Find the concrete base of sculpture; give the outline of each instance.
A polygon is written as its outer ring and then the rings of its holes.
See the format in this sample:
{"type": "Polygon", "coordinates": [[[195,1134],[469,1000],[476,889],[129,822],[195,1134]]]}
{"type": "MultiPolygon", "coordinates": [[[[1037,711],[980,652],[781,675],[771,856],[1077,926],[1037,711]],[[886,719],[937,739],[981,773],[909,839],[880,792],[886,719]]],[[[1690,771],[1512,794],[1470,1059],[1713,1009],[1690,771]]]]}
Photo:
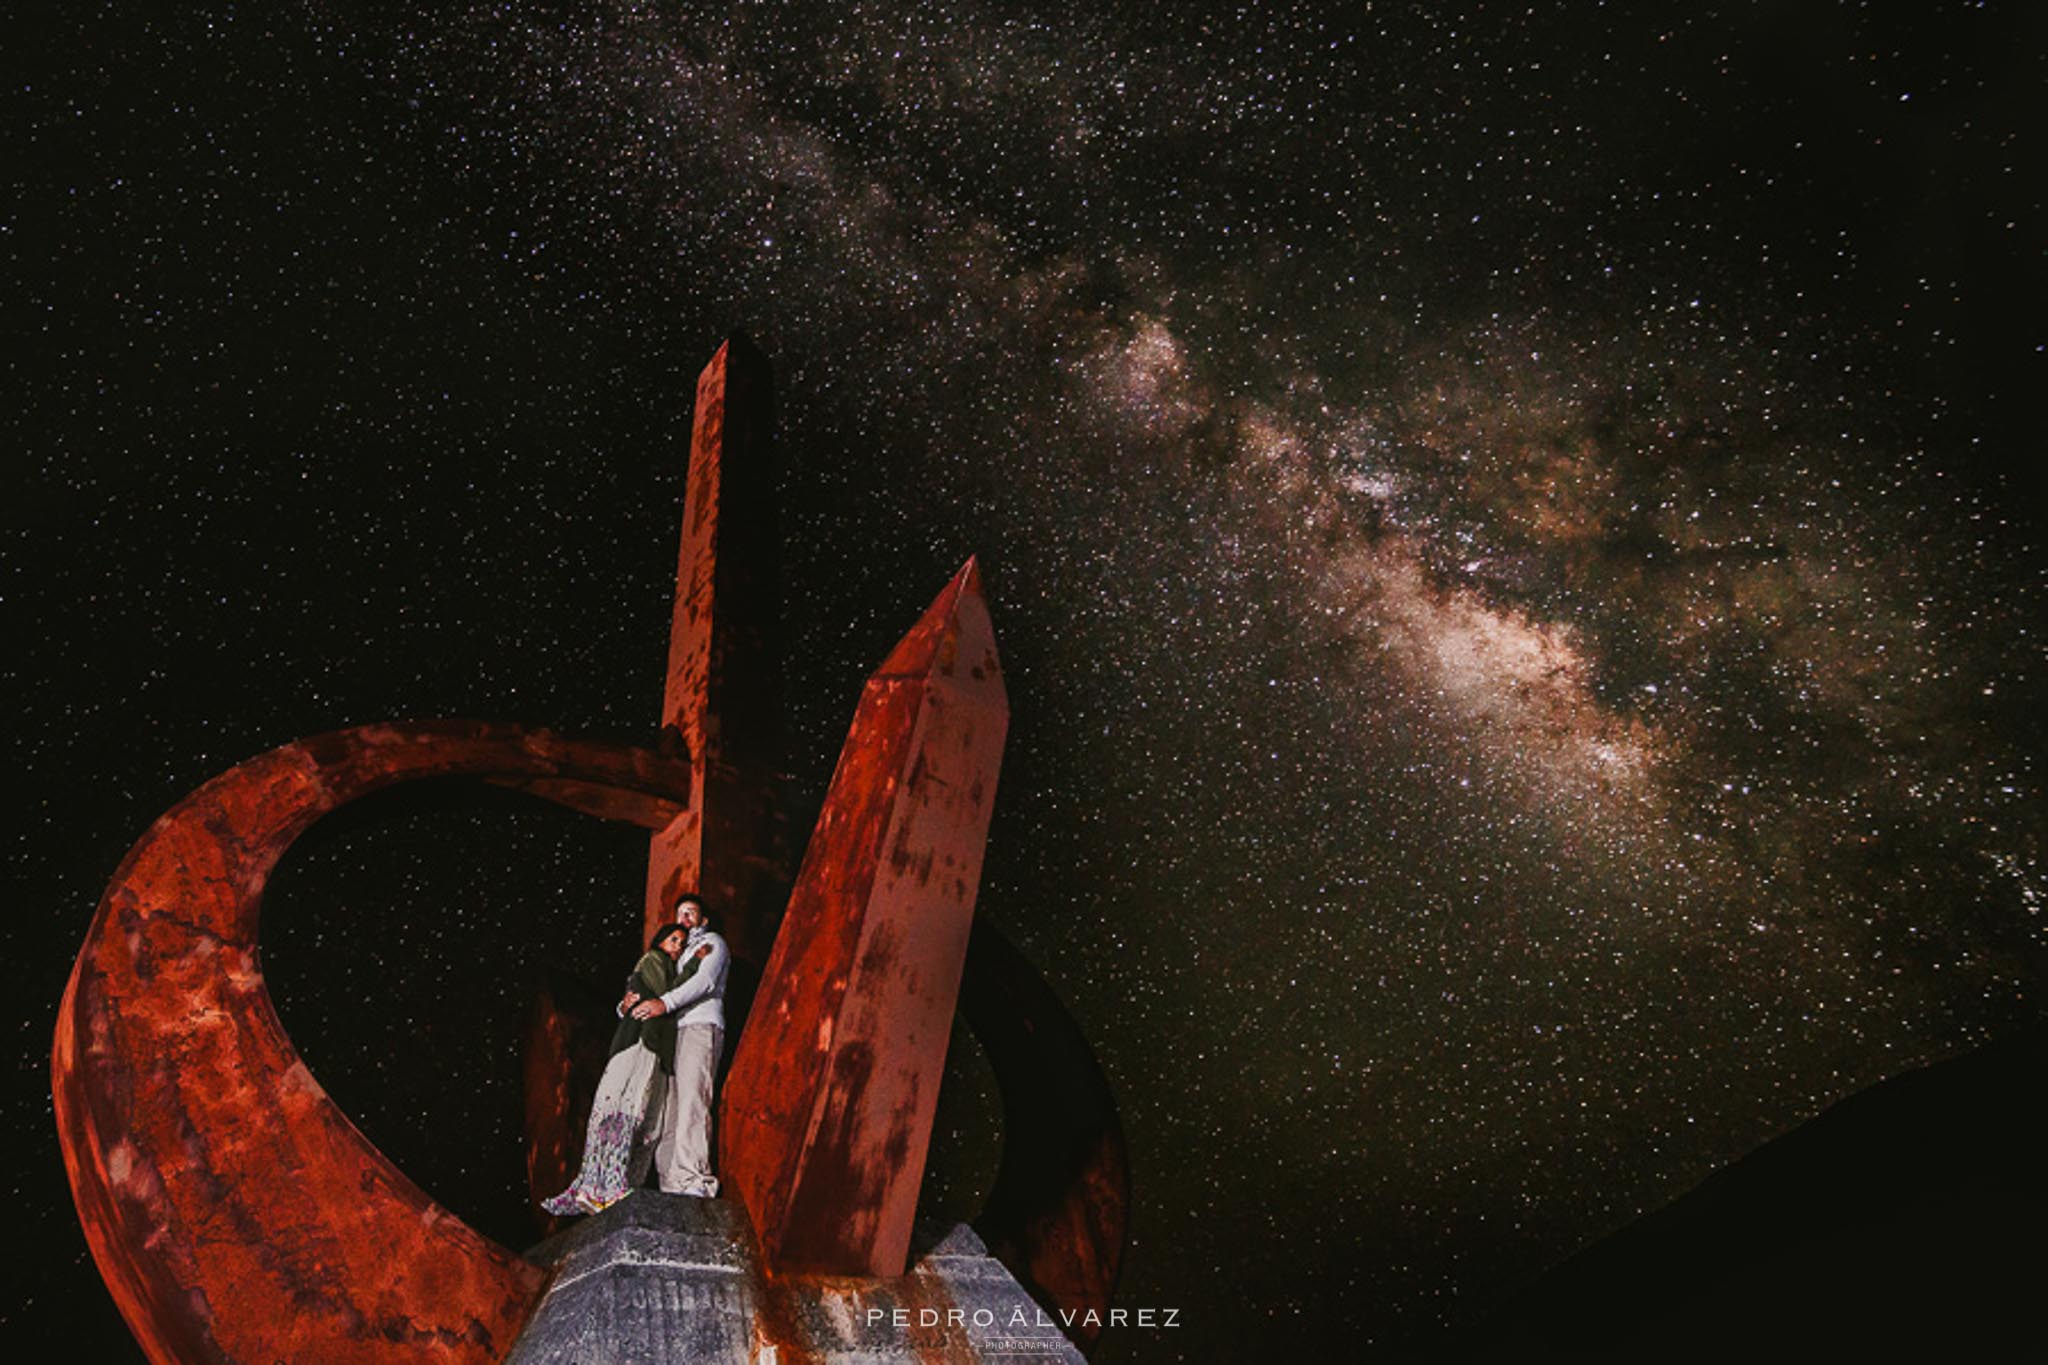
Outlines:
{"type": "Polygon", "coordinates": [[[889,1279],[764,1275],[751,1229],[738,1203],[641,1191],[540,1244],[527,1257],[554,1272],[540,1305],[507,1358],[507,1365],[679,1365],[683,1362],[732,1362],[736,1365],[794,1365],[807,1361],[862,1362],[1084,1361],[1051,1314],[1039,1307],[966,1225],[955,1226],[914,1258],[907,1274],[889,1279]]]}

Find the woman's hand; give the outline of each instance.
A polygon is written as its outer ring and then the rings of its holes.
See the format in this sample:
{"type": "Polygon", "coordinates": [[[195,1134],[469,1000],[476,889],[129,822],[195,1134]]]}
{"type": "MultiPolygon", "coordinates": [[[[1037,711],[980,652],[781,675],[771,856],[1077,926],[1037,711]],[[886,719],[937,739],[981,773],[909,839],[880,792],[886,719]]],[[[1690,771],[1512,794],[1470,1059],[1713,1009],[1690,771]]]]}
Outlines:
{"type": "Polygon", "coordinates": [[[632,1010],[641,998],[638,992],[628,989],[625,993],[618,1008],[618,1014],[623,1015],[632,1010]]]}

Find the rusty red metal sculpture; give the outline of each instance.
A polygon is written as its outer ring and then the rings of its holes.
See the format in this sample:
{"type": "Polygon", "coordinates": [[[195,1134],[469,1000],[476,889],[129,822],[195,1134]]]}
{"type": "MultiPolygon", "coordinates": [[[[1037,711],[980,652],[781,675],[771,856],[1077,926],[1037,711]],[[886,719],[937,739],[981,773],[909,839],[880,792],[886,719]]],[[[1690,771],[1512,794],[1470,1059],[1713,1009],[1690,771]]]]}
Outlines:
{"type": "Polygon", "coordinates": [[[779,791],[784,763],[778,519],[772,439],[772,387],[767,362],[742,336],[721,346],[698,380],[662,717],[661,748],[689,756],[694,788],[688,810],[651,838],[643,939],[671,920],[678,892],[695,889],[722,913],[721,928],[736,955],[756,962],[767,954],[789,885],[787,835],[779,791]]]}
{"type": "Polygon", "coordinates": [[[902,1274],[972,918],[1008,711],[977,567],[970,560],[868,683],[859,704],[763,980],[761,993],[730,1073],[722,1110],[721,1168],[754,1223],[765,1261],[777,1271],[883,1276],[902,1274]]]}
{"type": "MultiPolygon", "coordinates": [[[[779,935],[789,850],[782,812],[781,662],[769,371],[757,352],[734,337],[699,378],[661,738],[652,750],[562,739],[548,732],[472,721],[364,727],[289,744],[213,779],[160,819],[128,855],[101,902],[63,999],[53,1051],[53,1090],[67,1169],[89,1242],[121,1312],[153,1361],[495,1361],[504,1354],[538,1296],[544,1272],[442,1210],[369,1144],[317,1085],[284,1036],[259,970],[255,935],[263,886],[285,849],[322,815],[388,786],[428,778],[479,778],[652,831],[644,918],[666,920],[676,891],[695,883],[719,906],[741,963],[774,947],[724,1096],[720,1160],[775,1276],[901,1274],[956,995],[1003,1086],[1009,1142],[980,1228],[990,1247],[1050,1308],[1105,1311],[1117,1274],[1129,1204],[1122,1139],[1107,1086],[1077,1028],[1021,954],[971,916],[1008,713],[991,628],[971,560],[867,684],[779,935]]],[[[529,1173],[537,1192],[553,1192],[576,1165],[603,1025],[565,1005],[581,988],[557,979],[537,1011],[528,1060],[529,1173]]]]}
{"type": "Polygon", "coordinates": [[[87,1237],[110,1291],[152,1361],[497,1361],[510,1346],[544,1278],[520,1257],[480,1236],[412,1184],[357,1131],[299,1061],[271,1006],[257,958],[258,910],[268,875],[291,844],[324,814],[379,789],[422,778],[471,776],[557,784],[582,809],[599,796],[619,816],[654,829],[670,823],[690,789],[688,765],[649,751],[561,739],[544,731],[461,722],[361,728],[307,739],[260,756],[210,781],[158,820],[121,865],[99,906],[61,1004],[53,1056],[55,1108],[68,1172],[87,1237]]]}

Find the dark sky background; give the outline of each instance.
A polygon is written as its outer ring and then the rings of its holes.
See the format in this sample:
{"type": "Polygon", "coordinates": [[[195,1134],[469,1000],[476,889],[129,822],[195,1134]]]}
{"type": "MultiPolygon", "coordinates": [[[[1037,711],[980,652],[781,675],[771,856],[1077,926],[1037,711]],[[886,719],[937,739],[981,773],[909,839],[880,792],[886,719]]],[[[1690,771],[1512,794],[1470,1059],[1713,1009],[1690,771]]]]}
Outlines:
{"type": "MultiPolygon", "coordinates": [[[[1124,1336],[1115,1360],[1398,1356],[1482,1315],[1523,1279],[1866,1085],[2040,1020],[2048,967],[2042,852],[2044,247],[2044,10],[2029,4],[1007,6],[1003,4],[52,5],[17,20],[7,64],[4,651],[11,889],[0,962],[19,1019],[4,1113],[14,1230],[0,1336],[95,1361],[132,1353],[77,1230],[55,1144],[46,1067],[57,998],[99,893],[129,843],[180,795],[240,760],[308,733],[396,717],[473,716],[645,739],[657,720],[693,376],[727,330],[744,326],[777,366],[797,774],[809,824],[862,679],[970,551],[984,562],[1014,716],[979,909],[1023,945],[1083,1022],[1121,1099],[1138,1201],[1121,1302],[1180,1308],[1184,1329],[1124,1336]]],[[[642,840],[570,814],[478,799],[318,833],[280,873],[266,916],[265,963],[283,1018],[321,1083],[402,1168],[482,1231],[525,1245],[517,1044],[540,962],[611,978],[634,952],[642,840]]],[[[935,1138],[932,1207],[971,1213],[998,1134],[967,1044],[935,1138]]]]}

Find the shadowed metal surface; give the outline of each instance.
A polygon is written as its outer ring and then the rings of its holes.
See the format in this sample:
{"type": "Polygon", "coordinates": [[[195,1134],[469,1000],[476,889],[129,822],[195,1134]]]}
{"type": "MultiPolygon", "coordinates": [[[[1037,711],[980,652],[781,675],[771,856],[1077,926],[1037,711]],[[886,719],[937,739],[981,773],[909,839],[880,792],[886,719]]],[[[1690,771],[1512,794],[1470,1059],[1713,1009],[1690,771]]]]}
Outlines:
{"type": "Polygon", "coordinates": [[[1046,1306],[1067,1312],[1075,1335],[1088,1345],[1098,1338],[1115,1288],[1129,1225],[1130,1191],[1124,1139],[1111,1090],[1083,1034],[1051,988],[1020,951],[984,920],[973,926],[961,989],[960,1008],[988,1057],[1002,1096],[1004,1124],[1002,1157],[993,1189],[974,1226],[989,1249],[1046,1306]]]}
{"type": "Polygon", "coordinates": [[[523,1124],[530,1206],[538,1226],[546,1233],[556,1232],[569,1220],[545,1212],[541,1202],[567,1187],[580,1166],[589,1116],[597,1083],[605,1066],[615,1020],[612,1011],[616,997],[565,971],[543,966],[543,985],[529,1016],[523,1059],[523,1124]]]}
{"type": "Polygon", "coordinates": [[[727,1084],[722,1111],[720,1157],[728,1188],[747,1208],[771,1272],[902,1275],[967,942],[1008,715],[993,635],[975,564],[970,559],[870,680],[862,694],[727,1084]]]}
{"type": "Polygon", "coordinates": [[[380,789],[423,778],[470,777],[502,781],[654,829],[669,822],[690,788],[687,764],[649,751],[561,738],[545,731],[474,721],[367,726],[306,739],[252,759],[205,784],[158,820],[122,862],[97,911],[61,1003],[52,1059],[56,1114],[65,1163],[86,1236],[112,1295],[142,1347],[154,1361],[495,1362],[507,1351],[541,1288],[541,1271],[472,1230],[417,1188],[362,1136],[318,1085],[292,1047],[271,1004],[258,962],[257,929],[262,890],[282,854],[323,814],[380,789]]]}

